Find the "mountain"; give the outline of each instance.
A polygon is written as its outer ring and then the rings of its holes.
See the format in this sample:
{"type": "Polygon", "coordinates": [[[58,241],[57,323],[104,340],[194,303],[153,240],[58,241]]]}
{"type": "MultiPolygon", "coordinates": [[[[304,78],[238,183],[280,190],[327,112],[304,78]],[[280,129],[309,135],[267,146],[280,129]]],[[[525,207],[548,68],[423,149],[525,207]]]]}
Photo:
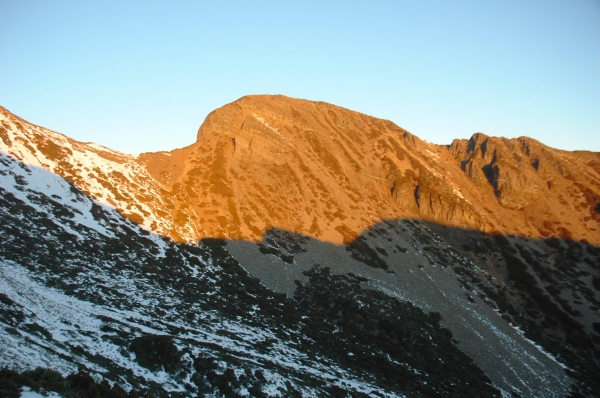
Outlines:
{"type": "Polygon", "coordinates": [[[94,375],[129,388],[145,388],[159,396],[425,396],[539,396],[599,396],[600,343],[600,154],[586,151],[568,152],[550,148],[530,138],[506,139],[477,134],[446,146],[429,144],[392,123],[332,105],[278,96],[247,96],[212,112],[199,128],[196,143],[182,149],[131,156],[91,143],[82,143],[26,121],[0,107],[0,234],[4,242],[0,249],[0,365],[22,370],[45,365],[66,374],[83,365],[94,375]]]}

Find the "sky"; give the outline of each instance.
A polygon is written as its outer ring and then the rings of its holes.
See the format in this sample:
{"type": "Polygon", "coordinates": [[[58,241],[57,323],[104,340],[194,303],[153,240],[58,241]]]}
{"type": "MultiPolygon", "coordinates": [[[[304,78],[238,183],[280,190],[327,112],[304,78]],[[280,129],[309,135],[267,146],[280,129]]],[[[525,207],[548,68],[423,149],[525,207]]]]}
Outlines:
{"type": "Polygon", "coordinates": [[[81,141],[90,141],[131,154],[172,149],[192,144],[203,119],[213,110],[248,94],[277,94],[327,102],[394,122],[425,140],[440,144],[450,144],[454,138],[468,138],[476,132],[507,137],[529,136],[558,149],[600,151],[600,0],[410,1],[162,1],[61,1],[0,0],[0,105],[31,122],[62,133],[81,141]]]}

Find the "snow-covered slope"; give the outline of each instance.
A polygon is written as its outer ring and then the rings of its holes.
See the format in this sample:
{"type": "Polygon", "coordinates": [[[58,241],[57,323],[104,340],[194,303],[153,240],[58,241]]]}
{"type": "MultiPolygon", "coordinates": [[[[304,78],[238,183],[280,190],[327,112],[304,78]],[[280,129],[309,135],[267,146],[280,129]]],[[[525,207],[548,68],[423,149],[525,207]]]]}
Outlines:
{"type": "MultiPolygon", "coordinates": [[[[138,164],[133,156],[115,151],[94,143],[82,143],[45,128],[28,123],[0,107],[0,151],[28,165],[41,168],[65,179],[76,186],[90,197],[103,204],[117,210],[123,215],[144,228],[167,236],[173,225],[168,213],[164,211],[168,205],[161,194],[161,187],[144,168],[138,164]]],[[[179,233],[185,237],[185,229],[179,233]]]]}
{"type": "MultiPolygon", "coordinates": [[[[90,199],[60,177],[2,154],[0,158],[1,235],[3,242],[0,252],[0,315],[1,327],[0,365],[23,369],[46,365],[63,372],[74,371],[81,363],[95,374],[127,386],[149,388],[159,395],[178,391],[184,396],[200,391],[218,394],[231,390],[241,395],[328,395],[340,390],[383,396],[396,396],[426,388],[440,389],[407,357],[403,361],[377,352],[377,343],[359,350],[366,342],[349,340],[358,357],[374,357],[396,372],[408,372],[414,376],[403,384],[389,386],[384,378],[368,372],[363,365],[350,357],[340,358],[334,347],[321,346],[319,337],[303,332],[303,326],[318,320],[313,312],[317,304],[310,282],[305,285],[303,304],[268,290],[247,274],[224,248],[225,242],[210,240],[197,246],[179,245],[144,231],[112,210],[90,199]]],[[[436,345],[442,344],[444,351],[435,361],[444,369],[451,362],[470,375],[465,380],[457,373],[439,382],[451,389],[479,389],[493,393],[484,376],[450,341],[435,319],[409,305],[405,325],[428,336],[411,342],[416,346],[434,352],[436,345]]],[[[351,282],[336,280],[336,285],[353,287],[351,282]]],[[[325,275],[312,284],[335,280],[325,275]]],[[[400,309],[408,305],[392,300],[400,309]]],[[[381,304],[371,304],[373,312],[381,304]]]]}

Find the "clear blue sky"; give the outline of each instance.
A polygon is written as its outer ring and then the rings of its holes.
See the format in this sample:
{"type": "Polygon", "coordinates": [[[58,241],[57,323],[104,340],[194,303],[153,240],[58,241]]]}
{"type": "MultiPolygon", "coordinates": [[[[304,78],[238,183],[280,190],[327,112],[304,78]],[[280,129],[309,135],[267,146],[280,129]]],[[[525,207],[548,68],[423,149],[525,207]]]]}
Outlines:
{"type": "Polygon", "coordinates": [[[479,130],[489,135],[512,137],[527,135],[556,148],[600,150],[600,0],[480,1],[168,1],[54,1],[0,0],[0,104],[27,120],[84,141],[92,141],[129,153],[174,149],[191,144],[207,113],[244,95],[267,93],[324,101],[392,121],[424,139],[447,145],[455,138],[467,138],[479,130]]]}

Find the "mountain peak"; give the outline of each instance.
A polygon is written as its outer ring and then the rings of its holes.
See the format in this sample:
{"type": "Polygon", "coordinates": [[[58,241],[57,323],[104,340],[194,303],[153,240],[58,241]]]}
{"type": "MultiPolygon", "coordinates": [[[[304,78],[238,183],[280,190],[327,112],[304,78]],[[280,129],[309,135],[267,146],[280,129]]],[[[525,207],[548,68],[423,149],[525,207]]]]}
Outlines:
{"type": "Polygon", "coordinates": [[[41,161],[83,189],[93,195],[99,189],[98,197],[147,228],[181,241],[195,241],[204,237],[260,240],[268,229],[277,228],[335,243],[349,242],[361,233],[382,221],[401,218],[417,218],[450,226],[529,237],[560,236],[600,243],[596,228],[600,215],[595,209],[600,201],[600,174],[597,157],[593,154],[554,150],[530,138],[506,139],[476,133],[468,140],[456,140],[449,146],[434,145],[420,139],[393,123],[323,102],[316,102],[277,95],[252,95],[243,97],[210,113],[198,131],[197,141],[190,146],[168,152],[145,153],[134,158],[91,144],[80,143],[26,122],[14,116],[4,117],[2,131],[9,145],[25,138],[29,146],[19,145],[20,159],[52,156],[48,148],[63,148],[55,162],[41,161]],[[77,152],[94,154],[113,163],[101,175],[90,169],[88,181],[81,179],[81,162],[70,158],[77,152]],[[124,181],[118,175],[128,176],[124,181]]]}
{"type": "MultiPolygon", "coordinates": [[[[197,143],[176,153],[192,168],[178,162],[177,170],[194,170],[189,172],[161,169],[149,154],[143,161],[152,168],[155,179],[166,174],[165,187],[171,190],[179,184],[189,187],[184,191],[203,199],[187,198],[184,210],[199,200],[204,204],[198,218],[212,229],[221,220],[220,231],[212,230],[217,236],[260,239],[263,231],[275,227],[338,243],[347,241],[379,221],[404,217],[415,217],[454,226],[528,236],[546,236],[557,232],[556,228],[546,228],[541,225],[550,213],[560,218],[560,200],[548,192],[549,188],[572,184],[563,178],[566,169],[573,169],[569,175],[576,176],[581,159],[571,163],[573,158],[529,138],[507,139],[476,133],[468,140],[456,140],[448,147],[429,144],[392,123],[333,105],[276,95],[257,95],[243,97],[212,112],[199,129],[197,143]],[[535,207],[541,204],[545,209],[540,214],[535,207]]],[[[582,224],[564,227],[582,239],[599,239],[582,224]]],[[[586,187],[589,201],[581,211],[584,219],[600,193],[586,187]]],[[[589,188],[600,176],[596,173],[583,185],[589,188]]]]}
{"type": "Polygon", "coordinates": [[[600,276],[598,266],[600,255],[600,153],[559,151],[524,137],[509,139],[478,134],[447,146],[429,144],[392,123],[328,104],[277,96],[247,96],[208,115],[194,144],[171,151],[129,156],[92,143],[83,143],[27,122],[5,111],[0,112],[0,238],[0,337],[1,366],[59,366],[62,372],[83,365],[115,382],[159,392],[158,397],[192,393],[265,395],[265,391],[287,395],[340,395],[346,388],[353,394],[495,396],[515,394],[526,396],[567,396],[572,381],[572,393],[592,397],[597,390],[600,276]]]}

